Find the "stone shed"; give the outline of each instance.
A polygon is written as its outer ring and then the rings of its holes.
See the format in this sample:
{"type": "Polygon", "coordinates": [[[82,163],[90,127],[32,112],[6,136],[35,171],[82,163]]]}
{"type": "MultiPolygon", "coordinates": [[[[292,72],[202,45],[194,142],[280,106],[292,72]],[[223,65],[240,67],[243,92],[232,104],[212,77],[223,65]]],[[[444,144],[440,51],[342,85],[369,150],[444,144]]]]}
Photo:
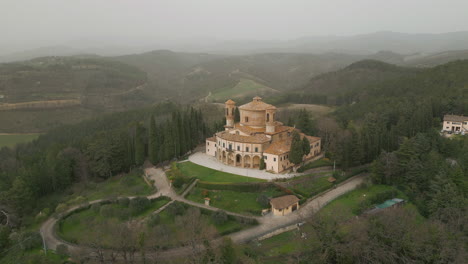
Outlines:
{"type": "Polygon", "coordinates": [[[275,216],[283,216],[291,213],[294,211],[299,209],[299,200],[296,196],[292,195],[288,195],[279,197],[270,200],[271,210],[275,216]]]}

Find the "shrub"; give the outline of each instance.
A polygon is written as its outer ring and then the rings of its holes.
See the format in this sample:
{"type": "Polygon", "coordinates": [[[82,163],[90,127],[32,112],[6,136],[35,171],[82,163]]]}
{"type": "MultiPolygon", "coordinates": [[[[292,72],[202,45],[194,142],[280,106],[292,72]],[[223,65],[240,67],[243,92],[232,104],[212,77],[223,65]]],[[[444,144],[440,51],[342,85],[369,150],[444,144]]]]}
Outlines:
{"type": "Polygon", "coordinates": [[[145,197],[135,197],[135,198],[130,200],[129,205],[130,213],[135,216],[142,212],[149,207],[150,203],[149,199],[145,197]]]}
{"type": "Polygon", "coordinates": [[[42,239],[39,233],[37,232],[23,232],[18,238],[19,241],[18,242],[22,241],[20,244],[24,250],[31,250],[31,249],[40,247],[42,244],[42,239]]]}
{"type": "Polygon", "coordinates": [[[264,190],[273,185],[272,183],[219,183],[215,183],[199,181],[197,184],[197,187],[206,189],[211,190],[228,190],[242,192],[255,192],[264,190]]]}
{"type": "Polygon", "coordinates": [[[117,217],[118,215],[119,210],[116,208],[111,204],[107,204],[105,205],[101,205],[100,211],[99,211],[101,216],[106,217],[117,217]]]}
{"type": "Polygon", "coordinates": [[[185,208],[183,204],[176,202],[174,202],[168,206],[166,210],[167,210],[170,215],[174,216],[179,215],[183,215],[185,211],[185,208]]]}
{"type": "Polygon", "coordinates": [[[160,222],[160,218],[159,214],[153,214],[148,218],[147,223],[148,227],[153,227],[159,224],[160,222]]]}
{"type": "Polygon", "coordinates": [[[225,211],[219,210],[215,212],[212,215],[213,222],[217,225],[219,225],[223,224],[228,220],[228,216],[225,211]]]}
{"type": "Polygon", "coordinates": [[[181,188],[185,182],[184,178],[182,177],[175,177],[172,184],[175,188],[181,188]]]}
{"type": "Polygon", "coordinates": [[[91,205],[91,210],[95,212],[95,213],[99,213],[101,208],[101,205],[99,203],[95,203],[91,205]]]}
{"type": "Polygon", "coordinates": [[[126,208],[122,208],[122,209],[116,211],[116,215],[119,219],[124,220],[125,220],[129,219],[131,214],[130,213],[130,209],[126,208]]]}
{"type": "Polygon", "coordinates": [[[268,207],[269,205],[269,196],[268,198],[265,194],[261,194],[257,197],[256,201],[263,207],[268,207]]]}
{"type": "Polygon", "coordinates": [[[122,197],[124,198],[119,198],[118,200],[118,204],[124,207],[128,207],[130,202],[130,199],[126,197],[122,197]]]}
{"type": "Polygon", "coordinates": [[[203,190],[202,191],[202,196],[204,197],[208,197],[209,195],[209,191],[205,189],[203,190]]]}
{"type": "Polygon", "coordinates": [[[65,256],[69,254],[68,248],[67,246],[63,244],[59,244],[56,249],[56,252],[57,254],[65,256]]]}
{"type": "Polygon", "coordinates": [[[67,205],[63,203],[59,203],[61,204],[58,204],[55,210],[56,213],[60,213],[64,212],[67,208],[67,205]]]}
{"type": "Polygon", "coordinates": [[[121,179],[120,184],[123,186],[125,186],[129,187],[135,185],[136,176],[131,175],[127,175],[125,176],[121,179]]]}
{"type": "Polygon", "coordinates": [[[265,163],[264,159],[262,159],[264,158],[260,159],[259,169],[262,170],[264,170],[266,166],[265,163]]]}

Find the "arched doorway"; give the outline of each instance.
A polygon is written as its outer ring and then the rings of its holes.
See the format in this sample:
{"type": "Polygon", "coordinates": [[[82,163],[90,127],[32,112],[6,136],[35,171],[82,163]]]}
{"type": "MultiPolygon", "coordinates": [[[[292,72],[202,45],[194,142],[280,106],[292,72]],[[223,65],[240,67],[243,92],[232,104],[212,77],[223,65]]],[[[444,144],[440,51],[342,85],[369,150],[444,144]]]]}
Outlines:
{"type": "Polygon", "coordinates": [[[226,158],[226,153],[224,150],[222,153],[222,160],[221,158],[222,162],[224,162],[225,164],[226,160],[227,156],[226,158]]]}
{"type": "Polygon", "coordinates": [[[245,157],[244,155],[244,167],[246,168],[250,168],[251,166],[251,160],[250,156],[246,155],[245,157]]]}
{"type": "Polygon", "coordinates": [[[242,156],[239,154],[237,154],[236,157],[236,166],[242,166],[242,156]]]}
{"type": "Polygon", "coordinates": [[[232,153],[228,153],[228,157],[227,162],[228,165],[234,165],[234,154],[232,153]]]}
{"type": "Polygon", "coordinates": [[[258,156],[254,156],[253,159],[253,168],[259,168],[260,166],[260,157],[258,156]]]}

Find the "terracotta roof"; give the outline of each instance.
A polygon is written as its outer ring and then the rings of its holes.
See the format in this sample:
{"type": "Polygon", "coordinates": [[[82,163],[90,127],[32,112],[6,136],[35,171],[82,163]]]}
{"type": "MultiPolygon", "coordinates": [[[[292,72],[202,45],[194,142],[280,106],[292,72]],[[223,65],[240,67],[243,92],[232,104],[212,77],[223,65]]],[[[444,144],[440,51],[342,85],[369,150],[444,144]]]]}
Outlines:
{"type": "Polygon", "coordinates": [[[278,197],[270,200],[270,204],[276,209],[283,209],[295,204],[296,203],[300,200],[295,196],[293,195],[287,195],[285,196],[278,197]]]}
{"type": "Polygon", "coordinates": [[[225,140],[237,142],[248,143],[265,143],[270,141],[270,139],[263,134],[259,134],[255,135],[247,136],[232,134],[231,135],[228,131],[225,131],[217,133],[217,136],[225,140]]]}
{"type": "Polygon", "coordinates": [[[231,105],[236,103],[232,100],[230,99],[226,101],[225,104],[228,104],[231,105]]]}
{"type": "Polygon", "coordinates": [[[444,115],[444,121],[448,121],[461,122],[468,121],[468,117],[455,115],[444,115]]]}
{"type": "Polygon", "coordinates": [[[215,137],[211,137],[209,138],[205,139],[208,141],[216,142],[216,138],[215,137]]]}
{"type": "Polygon", "coordinates": [[[320,141],[321,138],[319,137],[317,137],[305,135],[311,144],[312,143],[318,141],[320,141]]]}
{"type": "Polygon", "coordinates": [[[263,133],[265,132],[265,128],[264,127],[260,128],[255,128],[248,126],[244,126],[239,123],[236,123],[235,125],[235,129],[238,129],[243,132],[246,133],[250,134],[251,133],[263,133]]]}
{"type": "Polygon", "coordinates": [[[278,155],[286,153],[290,151],[291,143],[292,139],[287,139],[285,140],[277,141],[271,144],[264,152],[265,153],[276,155],[278,155]]]}
{"type": "Polygon", "coordinates": [[[275,121],[275,132],[270,133],[266,133],[270,135],[272,134],[276,134],[287,131],[292,132],[295,128],[287,126],[282,125],[282,123],[277,121],[275,121]]]}
{"type": "MultiPolygon", "coordinates": [[[[257,111],[269,109],[272,109],[273,105],[268,104],[262,101],[260,97],[254,97],[253,101],[248,103],[238,107],[240,108],[238,109],[247,110],[252,110],[257,111]]],[[[274,109],[276,109],[275,107],[274,109]]]]}

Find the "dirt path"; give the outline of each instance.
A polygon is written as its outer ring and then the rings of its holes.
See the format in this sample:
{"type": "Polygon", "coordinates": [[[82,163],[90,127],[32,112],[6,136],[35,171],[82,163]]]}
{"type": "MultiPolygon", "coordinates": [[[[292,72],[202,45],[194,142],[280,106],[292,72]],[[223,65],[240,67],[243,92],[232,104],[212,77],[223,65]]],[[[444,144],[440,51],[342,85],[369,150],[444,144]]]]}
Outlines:
{"type": "MultiPolygon", "coordinates": [[[[283,227],[296,223],[302,222],[306,218],[311,216],[325,205],[339,196],[354,189],[365,180],[366,174],[355,176],[340,184],[335,188],[310,199],[297,211],[289,215],[280,217],[269,215],[263,217],[247,216],[230,212],[226,212],[227,214],[240,217],[255,219],[260,223],[257,226],[231,234],[229,237],[236,243],[244,243],[283,227]]],[[[150,168],[145,170],[147,177],[154,181],[158,191],[154,194],[147,197],[154,198],[163,195],[173,199],[170,203],[177,201],[201,208],[216,211],[220,209],[191,201],[186,199],[181,196],[176,194],[170,186],[166,176],[163,170],[159,168],[150,168]]],[[[67,245],[70,252],[75,253],[83,254],[83,252],[92,252],[92,249],[86,246],[78,245],[62,240],[55,232],[55,227],[58,221],[58,219],[52,217],[43,223],[40,229],[41,234],[48,248],[55,250],[58,245],[62,244],[67,245]]],[[[181,247],[153,253],[148,252],[147,256],[153,256],[159,259],[168,259],[176,257],[180,257],[191,253],[191,249],[187,247],[181,247]]],[[[71,207],[67,212],[71,212],[79,208],[84,205],[71,207]]],[[[211,241],[215,244],[221,242],[222,238],[211,241]]],[[[90,201],[90,204],[98,203],[103,200],[90,201]]],[[[161,208],[154,213],[162,211],[161,208]]]]}

